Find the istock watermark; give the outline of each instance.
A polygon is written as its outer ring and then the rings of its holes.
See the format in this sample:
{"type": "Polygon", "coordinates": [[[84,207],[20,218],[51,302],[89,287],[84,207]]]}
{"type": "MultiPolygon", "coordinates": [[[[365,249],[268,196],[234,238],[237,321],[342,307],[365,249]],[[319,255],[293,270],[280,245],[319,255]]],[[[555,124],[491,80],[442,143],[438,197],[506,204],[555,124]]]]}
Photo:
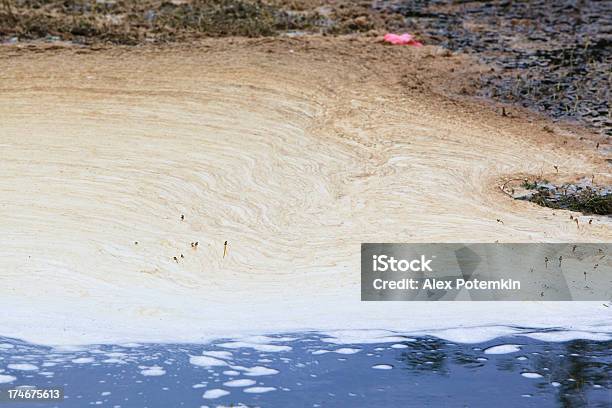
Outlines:
{"type": "Polygon", "coordinates": [[[494,300],[511,301],[610,301],[612,297],[612,261],[610,257],[612,244],[603,243],[537,244],[532,243],[514,244],[489,243],[485,244],[440,243],[422,244],[384,244],[366,243],[361,246],[361,298],[365,301],[490,301],[494,300]]]}

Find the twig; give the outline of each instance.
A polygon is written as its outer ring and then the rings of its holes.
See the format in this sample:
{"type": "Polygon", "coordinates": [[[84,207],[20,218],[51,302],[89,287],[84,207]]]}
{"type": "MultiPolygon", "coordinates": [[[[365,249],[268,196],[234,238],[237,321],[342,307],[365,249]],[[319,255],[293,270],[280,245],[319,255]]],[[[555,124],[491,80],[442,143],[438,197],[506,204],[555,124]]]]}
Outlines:
{"type": "Polygon", "coordinates": [[[504,184],[500,186],[501,191],[505,194],[513,198],[514,198],[513,195],[506,191],[505,190],[505,186],[506,188],[507,184],[513,181],[527,181],[527,179],[521,178],[512,178],[514,179],[510,179],[505,182],[504,183],[504,184]]]}

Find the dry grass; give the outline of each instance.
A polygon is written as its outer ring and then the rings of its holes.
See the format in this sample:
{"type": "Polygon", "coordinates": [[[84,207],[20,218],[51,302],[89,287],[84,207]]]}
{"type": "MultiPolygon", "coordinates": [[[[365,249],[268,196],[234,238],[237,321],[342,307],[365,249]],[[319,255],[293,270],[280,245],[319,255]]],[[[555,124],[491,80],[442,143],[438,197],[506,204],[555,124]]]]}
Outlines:
{"type": "Polygon", "coordinates": [[[275,35],[279,30],[292,29],[304,29],[311,25],[313,18],[309,18],[303,14],[290,14],[272,2],[260,0],[217,0],[165,1],[143,0],[138,1],[54,0],[0,0],[0,37],[17,37],[21,39],[31,39],[50,38],[81,42],[105,41],[122,44],[134,44],[146,41],[160,42],[173,41],[201,36],[242,36],[253,37],[275,35]]]}
{"type": "Polygon", "coordinates": [[[0,40],[17,36],[18,40],[55,39],[84,43],[101,41],[122,44],[136,44],[144,42],[170,42],[187,40],[204,36],[244,36],[248,37],[271,36],[290,30],[335,34],[393,29],[399,29],[404,26],[404,18],[399,14],[390,12],[380,13],[373,9],[371,1],[343,0],[329,1],[319,0],[107,0],[0,0],[0,40]]]}

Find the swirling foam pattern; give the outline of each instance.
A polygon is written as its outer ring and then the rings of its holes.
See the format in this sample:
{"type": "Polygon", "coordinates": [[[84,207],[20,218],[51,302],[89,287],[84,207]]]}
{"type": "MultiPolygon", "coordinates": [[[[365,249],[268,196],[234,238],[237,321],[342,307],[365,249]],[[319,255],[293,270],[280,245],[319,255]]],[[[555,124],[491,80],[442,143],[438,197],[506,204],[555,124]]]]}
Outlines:
{"type": "Polygon", "coordinates": [[[83,54],[63,52],[0,60],[0,285],[1,334],[43,343],[60,344],[118,341],[197,341],[245,332],[382,328],[409,331],[488,325],[562,327],[609,332],[610,313],[599,304],[365,303],[360,302],[359,256],[361,242],[560,241],[600,241],[610,237],[609,227],[598,220],[578,230],[567,214],[508,199],[495,188],[499,178],[512,174],[545,172],[559,164],[565,173],[606,173],[589,152],[575,152],[534,143],[528,132],[464,118],[458,110],[437,105],[423,96],[404,94],[364,68],[287,53],[274,57],[256,50],[235,53],[164,50],[154,53],[136,51],[83,54]],[[227,257],[223,257],[223,242],[229,241],[227,257]]]}

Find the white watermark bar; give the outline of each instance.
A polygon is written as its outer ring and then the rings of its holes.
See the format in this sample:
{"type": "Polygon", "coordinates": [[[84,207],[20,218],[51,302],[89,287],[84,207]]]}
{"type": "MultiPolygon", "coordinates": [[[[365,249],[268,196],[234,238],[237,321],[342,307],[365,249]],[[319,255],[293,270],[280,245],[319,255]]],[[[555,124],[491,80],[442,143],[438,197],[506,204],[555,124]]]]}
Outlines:
{"type": "Polygon", "coordinates": [[[390,243],[364,243],[361,247],[361,301],[593,301],[610,301],[612,297],[612,261],[610,257],[612,244],[606,243],[568,243],[564,244],[524,243],[513,244],[491,243],[472,244],[464,243],[395,244],[390,243]]]}

